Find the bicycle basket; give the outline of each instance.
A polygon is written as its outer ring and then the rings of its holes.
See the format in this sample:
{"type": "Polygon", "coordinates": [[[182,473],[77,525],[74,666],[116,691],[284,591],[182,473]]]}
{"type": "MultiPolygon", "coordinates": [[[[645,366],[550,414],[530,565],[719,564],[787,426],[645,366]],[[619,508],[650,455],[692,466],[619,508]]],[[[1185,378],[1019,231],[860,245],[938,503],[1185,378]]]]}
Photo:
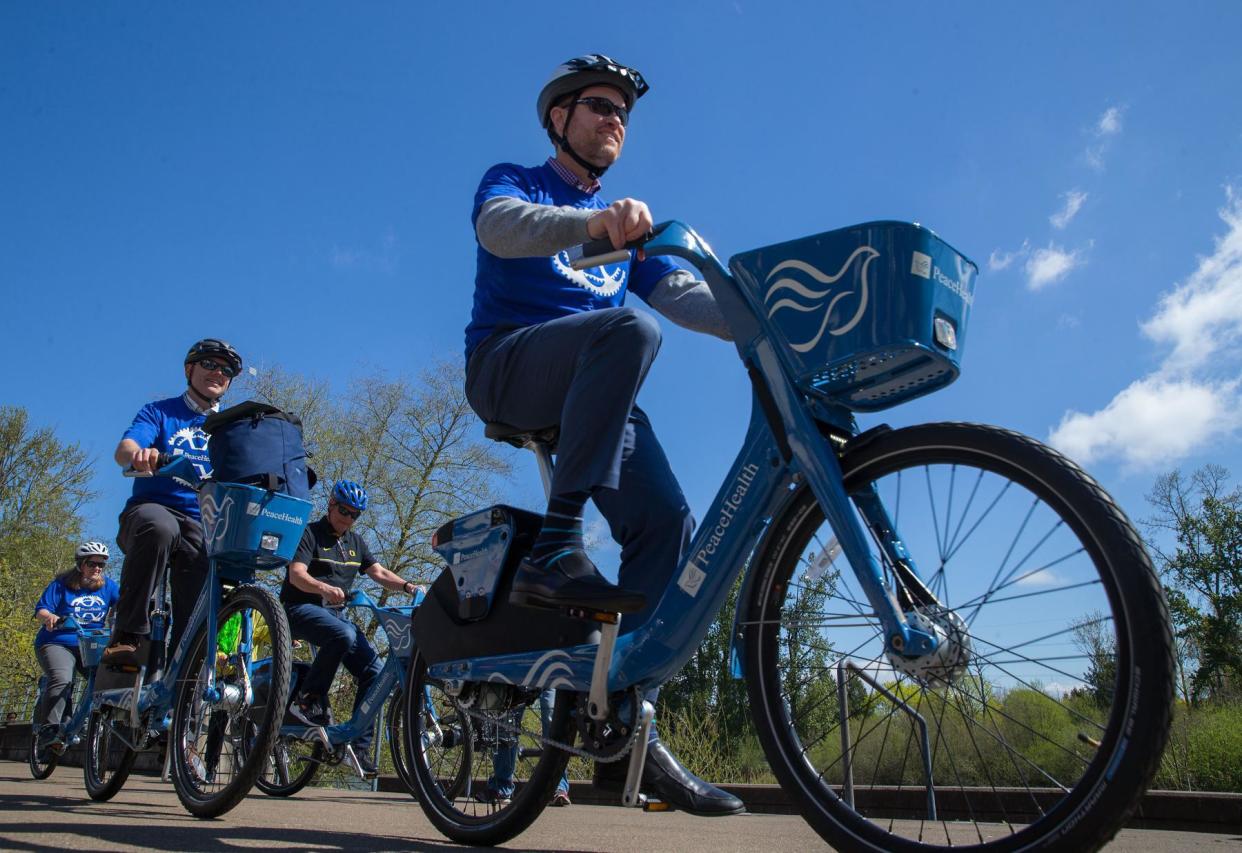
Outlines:
{"type": "Polygon", "coordinates": [[[88,669],[97,666],[102,658],[102,654],[110,639],[110,631],[79,631],[77,640],[83,668],[88,669]]]}
{"type": "Polygon", "coordinates": [[[957,377],[972,298],[977,266],[927,229],[911,223],[883,221],[867,223],[734,255],[728,264],[738,281],[753,292],[764,307],[768,326],[802,389],[854,410],[875,412],[945,387],[957,377]]]}
{"type": "Polygon", "coordinates": [[[294,554],[312,510],[311,502],[281,493],[239,484],[208,481],[199,490],[199,501],[208,555],[220,562],[260,569],[274,569],[283,566],[294,554]]]}

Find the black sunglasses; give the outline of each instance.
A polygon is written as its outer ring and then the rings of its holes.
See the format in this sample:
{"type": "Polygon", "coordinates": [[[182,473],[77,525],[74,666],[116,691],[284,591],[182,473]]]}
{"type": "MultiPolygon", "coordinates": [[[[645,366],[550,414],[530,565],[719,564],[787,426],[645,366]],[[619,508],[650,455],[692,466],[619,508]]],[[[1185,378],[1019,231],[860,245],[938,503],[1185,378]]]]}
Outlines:
{"type": "Polygon", "coordinates": [[[341,514],[352,519],[357,519],[362,515],[361,511],[348,508],[340,504],[336,504],[336,510],[341,514]]]}
{"type": "Polygon", "coordinates": [[[623,128],[628,126],[629,111],[626,107],[617,105],[608,98],[595,96],[578,98],[574,103],[587,106],[595,115],[607,118],[615,115],[623,128]]]}
{"type": "Polygon", "coordinates": [[[218,371],[222,373],[230,379],[236,377],[238,371],[232,364],[211,359],[203,359],[197,362],[204,369],[210,372],[218,371]]]}
{"type": "Polygon", "coordinates": [[[106,562],[93,561],[84,561],[85,565],[92,568],[101,568],[101,569],[106,567],[106,562]]]}

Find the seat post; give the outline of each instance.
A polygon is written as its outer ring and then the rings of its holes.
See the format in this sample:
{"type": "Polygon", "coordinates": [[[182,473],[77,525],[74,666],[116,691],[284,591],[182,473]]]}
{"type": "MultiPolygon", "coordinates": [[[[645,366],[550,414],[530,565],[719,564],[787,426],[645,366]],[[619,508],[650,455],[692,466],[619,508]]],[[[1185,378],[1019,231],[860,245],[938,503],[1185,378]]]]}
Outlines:
{"type": "Polygon", "coordinates": [[[545,499],[550,501],[551,493],[551,482],[554,466],[548,443],[532,439],[524,444],[524,448],[531,450],[535,454],[545,494],[545,499]]]}

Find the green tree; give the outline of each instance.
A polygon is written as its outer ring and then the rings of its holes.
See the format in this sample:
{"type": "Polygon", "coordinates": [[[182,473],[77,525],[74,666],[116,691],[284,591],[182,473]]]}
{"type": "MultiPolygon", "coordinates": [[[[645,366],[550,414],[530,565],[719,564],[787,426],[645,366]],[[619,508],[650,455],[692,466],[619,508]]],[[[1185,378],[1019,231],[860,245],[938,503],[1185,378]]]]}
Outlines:
{"type": "Polygon", "coordinates": [[[1179,638],[1179,650],[1188,657],[1181,663],[1193,665],[1194,671],[1187,680],[1190,700],[1237,698],[1242,692],[1242,488],[1227,489],[1229,471],[1217,465],[1208,465],[1195,471],[1187,481],[1178,470],[1159,477],[1148,499],[1157,515],[1147,522],[1150,529],[1165,536],[1153,536],[1149,545],[1157,557],[1161,575],[1170,594],[1171,611],[1179,638]],[[1172,534],[1173,547],[1164,547],[1161,540],[1168,536],[1172,534]]]}
{"type": "Polygon", "coordinates": [[[37,626],[32,617],[34,603],[57,571],[72,565],[73,550],[83,533],[82,507],[96,495],[89,487],[93,463],[78,445],[61,442],[50,427],[34,428],[24,407],[4,406],[0,408],[0,685],[26,685],[39,671],[30,645],[37,626]]]}

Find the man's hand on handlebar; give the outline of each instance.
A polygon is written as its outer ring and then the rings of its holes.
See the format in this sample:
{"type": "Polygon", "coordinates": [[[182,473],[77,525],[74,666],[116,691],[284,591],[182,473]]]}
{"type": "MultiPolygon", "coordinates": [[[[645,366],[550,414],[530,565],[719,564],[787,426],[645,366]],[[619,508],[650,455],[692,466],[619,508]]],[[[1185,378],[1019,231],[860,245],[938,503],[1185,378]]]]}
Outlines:
{"type": "Polygon", "coordinates": [[[343,590],[338,587],[325,584],[321,591],[322,598],[328,606],[334,606],[343,604],[345,600],[345,594],[343,590]]]}
{"type": "Polygon", "coordinates": [[[150,473],[156,470],[160,467],[160,452],[155,448],[142,448],[135,452],[131,460],[131,467],[136,471],[143,473],[150,473]]]}
{"type": "Polygon", "coordinates": [[[614,249],[620,250],[627,244],[642,237],[652,230],[653,224],[651,213],[645,203],[634,199],[627,198],[616,201],[587,220],[588,235],[593,239],[609,238],[614,249]]]}

